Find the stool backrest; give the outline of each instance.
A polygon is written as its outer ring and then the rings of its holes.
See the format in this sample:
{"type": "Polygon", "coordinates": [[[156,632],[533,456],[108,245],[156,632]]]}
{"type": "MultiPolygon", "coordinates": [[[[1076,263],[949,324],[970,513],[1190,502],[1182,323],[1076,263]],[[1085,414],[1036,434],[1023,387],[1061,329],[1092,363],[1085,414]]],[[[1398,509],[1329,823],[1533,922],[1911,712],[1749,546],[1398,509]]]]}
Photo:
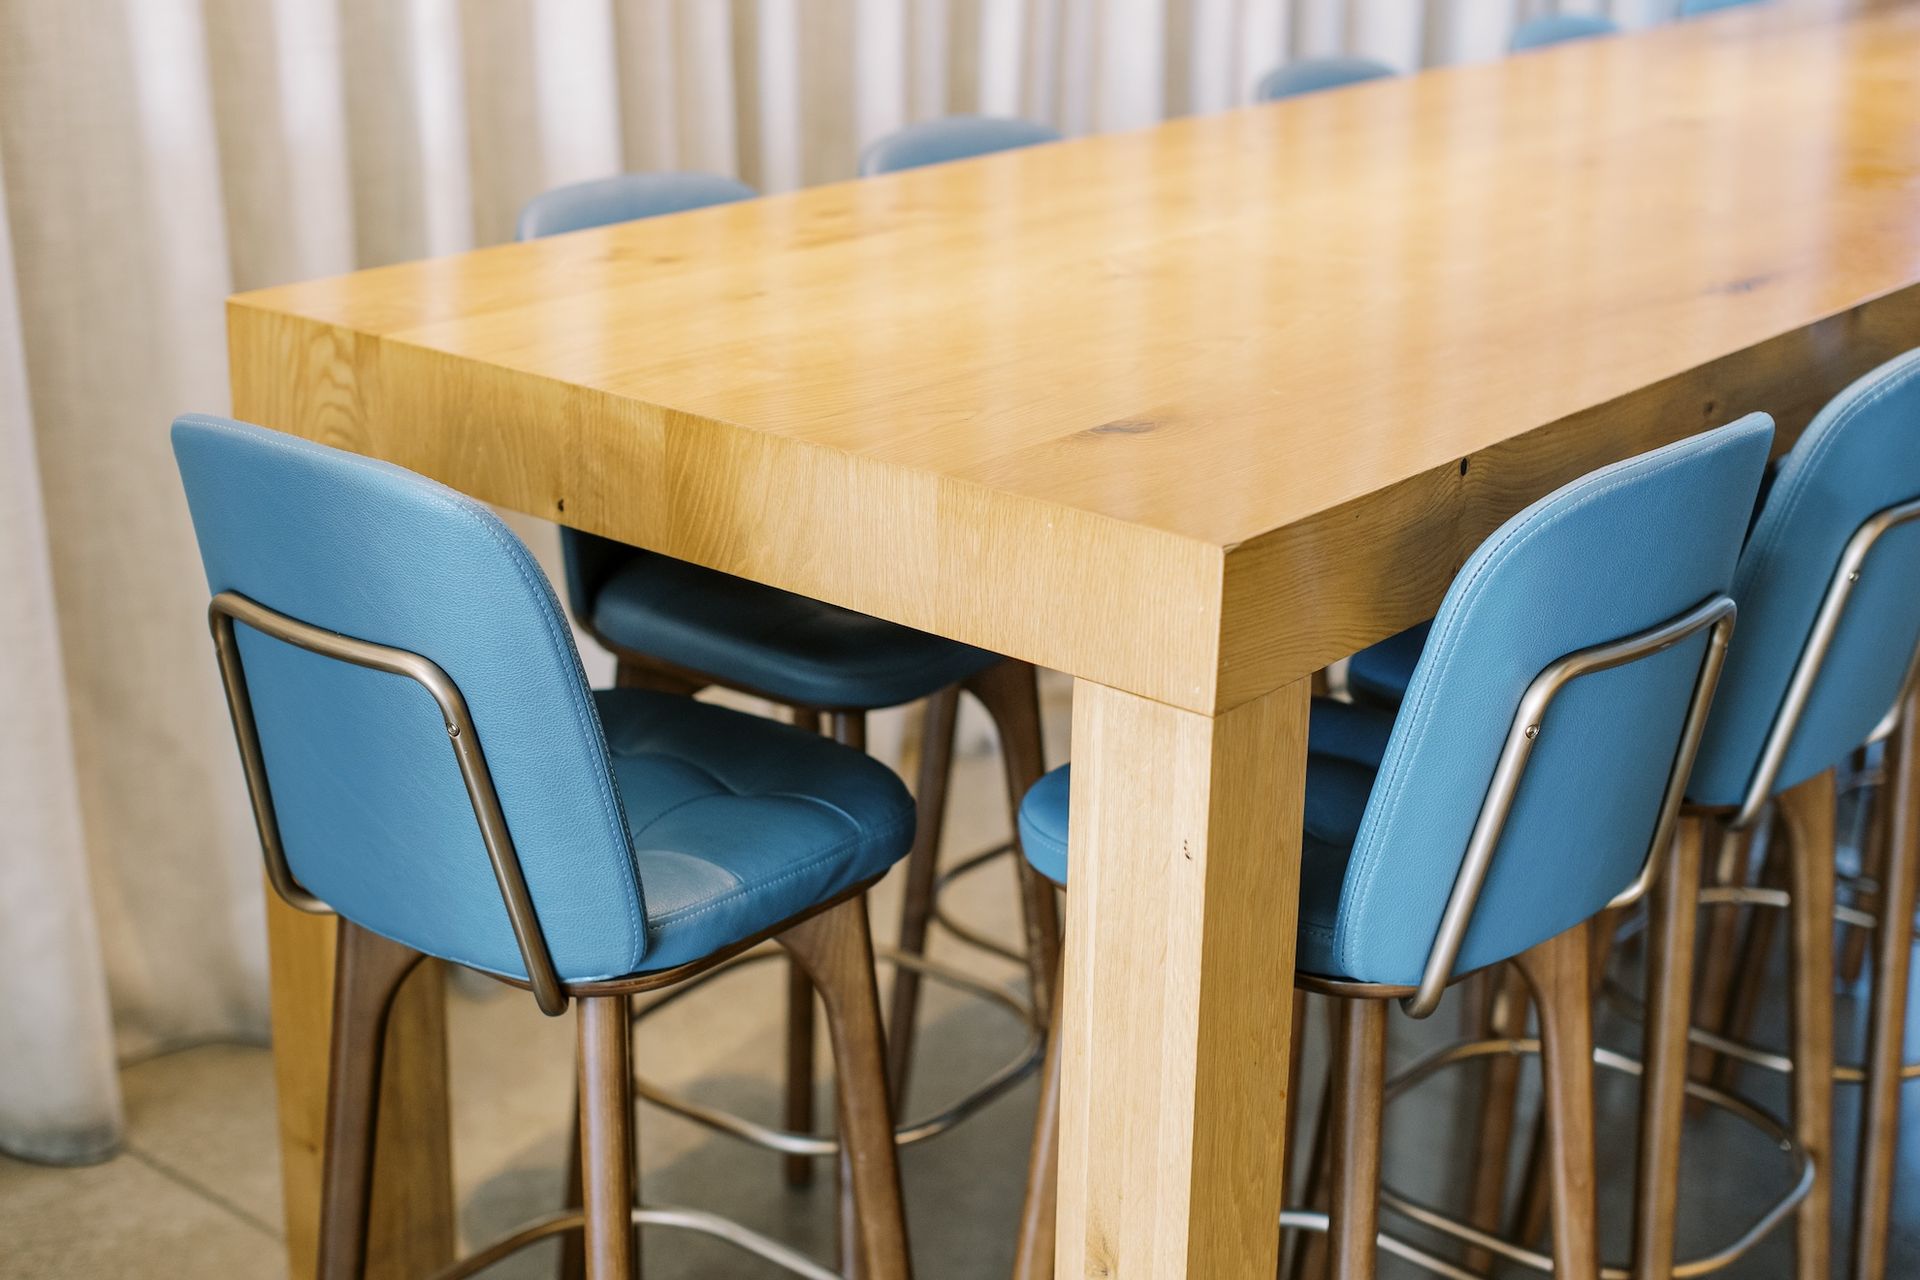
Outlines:
{"type": "Polygon", "coordinates": [[[1635,637],[1699,612],[1727,592],[1771,438],[1771,420],[1760,414],[1593,473],[1536,503],[1503,525],[1466,561],[1441,605],[1398,716],[1350,857],[1333,944],[1345,975],[1367,981],[1408,984],[1426,973],[1446,911],[1512,741],[1528,752],[1477,897],[1442,977],[1509,958],[1594,915],[1641,876],[1663,814],[1680,798],[1675,766],[1716,632],[1695,624],[1685,639],[1630,661],[1572,679],[1553,696],[1530,735],[1519,732],[1532,685],[1570,655],[1635,637]]]}
{"type": "Polygon", "coordinates": [[[703,172],[650,172],[620,174],[554,188],[534,197],[523,207],[516,225],[516,239],[525,240],[756,198],[756,190],[733,177],[703,172]]]}
{"type": "Polygon", "coordinates": [[[558,929],[552,959],[561,977],[577,980],[633,973],[646,950],[645,910],[629,836],[597,714],[566,622],[545,577],[523,544],[484,506],[401,468],[230,420],[191,414],[173,424],[173,444],[216,608],[228,592],[312,628],[425,658],[444,672],[464,700],[473,729],[456,737],[434,695],[415,679],[313,652],[239,621],[232,628],[271,803],[261,822],[271,864],[275,834],[297,886],[347,918],[418,950],[497,973],[530,976],[455,748],[477,745],[537,914],[558,929]]]}
{"type": "MultiPolygon", "coordinates": [[[[520,241],[757,198],[757,192],[745,183],[725,175],[697,172],[626,173],[555,188],[536,196],[522,208],[515,233],[520,241]]],[[[583,624],[590,623],[596,597],[605,580],[636,550],[618,542],[562,526],[561,541],[568,599],[583,624]]]]}
{"type": "Polygon", "coordinates": [[[1254,95],[1255,102],[1270,102],[1378,79],[1389,78],[1400,74],[1394,66],[1372,59],[1355,56],[1331,56],[1296,60],[1269,71],[1255,84],[1254,95]]]}
{"type": "Polygon", "coordinates": [[[867,145],[861,153],[857,170],[863,178],[1063,140],[1061,133],[1044,123],[1012,117],[952,116],[906,126],[867,145]]]}
{"type": "Polygon", "coordinates": [[[1620,27],[1612,20],[1598,15],[1578,14],[1552,14],[1535,17],[1519,24],[1510,38],[1510,49],[1516,52],[1618,33],[1620,27]]]}
{"type": "Polygon", "coordinates": [[[1768,797],[1840,762],[1870,736],[1900,697],[1920,635],[1920,510],[1899,511],[1920,499],[1920,349],[1878,366],[1844,390],[1819,413],[1783,459],[1751,531],[1734,580],[1742,619],[1688,793],[1697,802],[1742,806],[1739,820],[1751,821],[1768,797]]]}

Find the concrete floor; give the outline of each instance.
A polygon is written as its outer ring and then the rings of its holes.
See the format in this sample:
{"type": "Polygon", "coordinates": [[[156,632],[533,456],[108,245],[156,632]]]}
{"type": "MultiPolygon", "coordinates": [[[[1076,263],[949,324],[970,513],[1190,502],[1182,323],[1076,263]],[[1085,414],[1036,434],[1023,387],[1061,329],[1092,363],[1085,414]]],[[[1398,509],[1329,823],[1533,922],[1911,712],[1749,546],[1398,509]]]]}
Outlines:
{"type": "MultiPolygon", "coordinates": [[[[129,1065],[124,1073],[130,1137],[121,1156],[97,1167],[56,1170],[0,1159],[0,1280],[273,1276],[281,1272],[280,1200],[269,1054],[257,1047],[208,1045],[129,1065]]],[[[451,1006],[455,1155],[463,1238],[480,1242],[558,1204],[570,1078],[571,1022],[543,1018],[523,994],[481,980],[456,983],[451,1006]]],[[[935,1280],[1007,1275],[1034,1092],[1030,1081],[967,1125],[905,1154],[904,1168],[919,1275],[935,1280]]],[[[700,1098],[771,1120],[777,1115],[781,979],[775,966],[756,966],[669,1010],[643,1028],[636,1050],[639,1068],[700,1098]]],[[[776,1159],[649,1108],[641,1115],[644,1198],[725,1212],[823,1259],[831,1257],[832,1177],[800,1192],[784,1188],[776,1159]]],[[[1742,1229],[1754,1196],[1782,1187],[1787,1171],[1767,1142],[1735,1122],[1708,1112],[1690,1130],[1681,1212],[1682,1250],[1717,1247],[1742,1229]]],[[[1454,1205],[1466,1178],[1461,1137],[1477,1081],[1472,1067],[1420,1087],[1388,1116],[1388,1177],[1413,1196],[1454,1205]]],[[[1001,1011],[933,988],[929,996],[914,1109],[937,1105],[1019,1048],[1019,1030],[1001,1011]]],[[[1603,1075],[1600,1084],[1603,1223],[1609,1256],[1625,1253],[1635,1091],[1631,1080],[1603,1075]]],[[[698,1236],[649,1229],[645,1243],[650,1280],[770,1280],[785,1273],[698,1236]]],[[[973,849],[1005,836],[997,761],[979,752],[961,758],[950,813],[951,849],[973,849]]],[[[956,911],[1010,936],[1015,908],[1006,866],[995,865],[958,887],[956,911]]],[[[1891,1276],[1920,1274],[1920,1178],[1902,1181],[1891,1276]]],[[[1458,1018],[1447,1007],[1423,1025],[1394,1018],[1393,1058],[1400,1065],[1456,1032],[1458,1018]]],[[[1725,1275],[1761,1278],[1789,1274],[1790,1240],[1781,1234],[1725,1275]]],[[[935,952],[1001,982],[1016,981],[1014,969],[947,941],[935,952]]],[[[1849,1193],[1854,1105],[1844,1089],[1839,1105],[1841,1214],[1849,1193]]],[[[551,1275],[550,1245],[496,1267],[500,1278],[551,1275]]],[[[1049,740],[1062,750],[1068,738],[1064,689],[1048,694],[1049,740]]],[[[890,933],[898,887],[889,881],[873,905],[879,932],[890,933]]],[[[1602,1040],[1632,1051],[1634,1028],[1606,1015],[1602,1040]]],[[[1749,1080],[1754,1096],[1778,1112],[1786,1101],[1777,1081],[1749,1080]]],[[[1908,1115],[1903,1144],[1910,1165],[1920,1156],[1920,1116],[1908,1115]]],[[[1309,1063],[1323,1062],[1324,1021],[1314,1012],[1309,1063]]],[[[1843,1028],[1857,1024],[1857,992],[1837,1000],[1843,1028]]],[[[1780,1040],[1778,1005],[1768,1007],[1762,1034],[1780,1040]]],[[[1383,1277],[1421,1274],[1386,1258],[1383,1277]]],[[[832,1114],[823,1072],[821,1115],[832,1114]]]]}

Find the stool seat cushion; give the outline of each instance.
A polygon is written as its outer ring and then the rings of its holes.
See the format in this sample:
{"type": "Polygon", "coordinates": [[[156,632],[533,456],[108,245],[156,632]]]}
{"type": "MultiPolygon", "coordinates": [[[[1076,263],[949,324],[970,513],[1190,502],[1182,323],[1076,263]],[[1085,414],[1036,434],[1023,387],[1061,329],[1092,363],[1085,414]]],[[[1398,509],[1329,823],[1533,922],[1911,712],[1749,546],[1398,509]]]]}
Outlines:
{"type": "MultiPolygon", "coordinates": [[[[648,941],[644,962],[648,972],[684,965],[758,933],[885,872],[908,851],[916,825],[912,799],[893,771],[862,753],[796,728],[682,697],[634,689],[595,691],[594,699],[605,732],[612,770],[644,891],[648,941]]],[[[566,930],[567,921],[542,920],[550,935],[566,930]]]]}
{"type": "Polygon", "coordinates": [[[1431,630],[1431,622],[1424,622],[1366,648],[1353,655],[1349,661],[1347,677],[1348,688],[1356,699],[1388,707],[1398,707],[1404,697],[1431,630]]]}
{"type": "MultiPolygon", "coordinates": [[[[1334,974],[1334,927],[1350,852],[1392,730],[1393,715],[1382,710],[1316,698],[1310,713],[1297,964],[1303,971],[1334,974]]],[[[1020,833],[1024,855],[1037,869],[1057,883],[1067,883],[1067,840],[1071,765],[1048,772],[1029,792],[1020,810],[1020,833]]]]}
{"type": "Polygon", "coordinates": [[[921,698],[995,664],[998,655],[907,627],[663,555],[638,552],[614,570],[594,596],[591,628],[616,647],[643,653],[793,705],[847,709],[883,708],[921,698]]]}

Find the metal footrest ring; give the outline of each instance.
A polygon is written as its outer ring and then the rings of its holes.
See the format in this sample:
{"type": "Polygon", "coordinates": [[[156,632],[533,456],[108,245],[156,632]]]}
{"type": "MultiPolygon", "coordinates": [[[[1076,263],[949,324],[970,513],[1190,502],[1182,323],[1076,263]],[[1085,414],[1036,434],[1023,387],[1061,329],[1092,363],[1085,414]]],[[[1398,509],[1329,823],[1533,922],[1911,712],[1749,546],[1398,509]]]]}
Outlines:
{"type": "MultiPolygon", "coordinates": [[[[962,991],[1009,1011],[1028,1032],[1020,1052],[955,1101],[931,1116],[896,1125],[896,1143],[905,1147],[940,1135],[999,1098],[1038,1069],[1045,1051],[1045,1030],[1031,1007],[1007,990],[982,981],[940,962],[901,953],[891,948],[875,948],[875,961],[911,969],[925,978],[962,991]]],[[[762,1148],[787,1155],[828,1157],[840,1151],[837,1137],[795,1132],[768,1125],[676,1095],[635,1071],[634,1088],[638,1097],[708,1128],[762,1148]]],[[[634,1011],[634,1026],[723,975],[781,956],[785,953],[771,944],[747,952],[681,984],[634,1011]]]]}
{"type": "MultiPolygon", "coordinates": [[[[1749,1065],[1790,1077],[1795,1067],[1789,1056],[1697,1026],[1689,1026],[1689,1043],[1749,1065]]],[[[1701,906],[1744,905],[1784,910],[1791,904],[1787,890],[1768,886],[1721,885],[1703,887],[1700,897],[1701,906]]],[[[1617,1012],[1644,1024],[1646,1010],[1640,997],[1620,984],[1611,974],[1602,983],[1602,995],[1617,1012]]],[[[1876,926],[1875,918],[1855,908],[1841,905],[1834,908],[1835,921],[1870,930],[1876,926]]],[[[1862,1084],[1865,1079],[1864,1069],[1857,1064],[1837,1063],[1832,1074],[1835,1084],[1862,1084]]],[[[1900,1075],[1902,1081],[1920,1078],[1920,1061],[1904,1062],[1900,1075]]]]}
{"type": "MultiPolygon", "coordinates": [[[[780,1242],[715,1213],[697,1209],[663,1206],[634,1208],[631,1223],[688,1230],[721,1240],[805,1280],[842,1280],[839,1273],[817,1263],[780,1242]]],[[[431,1275],[430,1280],[464,1280],[536,1243],[572,1231],[584,1230],[584,1212],[577,1209],[560,1211],[536,1219],[474,1253],[431,1275]]]]}
{"type": "MultiPolygon", "coordinates": [[[[1840,891],[1856,895],[1871,895],[1879,893],[1882,886],[1876,877],[1841,873],[1837,878],[1837,885],[1840,891]]],[[[1869,914],[1863,909],[1843,903],[1836,908],[1836,919],[1870,933],[1877,929],[1878,918],[1869,914]]],[[[1920,934],[1920,912],[1916,912],[1914,930],[1920,934]]]]}
{"type": "Polygon", "coordinates": [[[1010,855],[1018,856],[1017,842],[1009,840],[972,855],[940,873],[935,880],[932,892],[931,921],[939,925],[955,938],[968,946],[1018,965],[1026,965],[1025,954],[990,937],[973,926],[952,917],[940,906],[945,892],[952,883],[1001,858],[1010,855]]]}
{"type": "MultiPolygon", "coordinates": [[[[1686,1087],[1689,1095],[1742,1119],[1773,1142],[1783,1154],[1791,1156],[1798,1171],[1794,1186],[1765,1210],[1756,1221],[1729,1244],[1707,1255],[1676,1261],[1672,1274],[1679,1280],[1711,1274],[1732,1265],[1775,1229],[1812,1190],[1814,1163],[1781,1121],[1747,1100],[1690,1080],[1686,1087]]],[[[1552,1258],[1474,1227],[1449,1214],[1394,1191],[1383,1183],[1380,1195],[1382,1207],[1410,1221],[1469,1246],[1477,1246],[1509,1262],[1543,1274],[1553,1273],[1552,1258]]],[[[1385,1100],[1387,1104],[1437,1071],[1479,1058],[1503,1055],[1538,1055],[1538,1039],[1493,1039],[1467,1042],[1445,1047],[1425,1056],[1385,1082],[1385,1100]]],[[[1635,1076],[1644,1074],[1641,1062],[1614,1050],[1596,1047],[1593,1060],[1597,1067],[1635,1076]]],[[[1632,1280],[1629,1268],[1609,1265],[1601,1269],[1602,1280],[1632,1280]]],[[[1456,1270],[1436,1271],[1452,1280],[1467,1273],[1456,1270]]],[[[1420,1259],[1407,1259],[1425,1265],[1420,1259]]]]}

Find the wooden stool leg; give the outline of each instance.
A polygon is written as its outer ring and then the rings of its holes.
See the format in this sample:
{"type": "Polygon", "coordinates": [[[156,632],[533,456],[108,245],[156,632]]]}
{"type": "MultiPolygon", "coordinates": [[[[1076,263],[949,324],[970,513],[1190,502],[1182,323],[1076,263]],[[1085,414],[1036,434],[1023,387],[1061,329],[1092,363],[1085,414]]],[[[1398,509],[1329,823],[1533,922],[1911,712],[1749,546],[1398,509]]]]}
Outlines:
{"type": "MultiPolygon", "coordinates": [[[[1767,964],[1781,913],[1773,909],[1750,909],[1736,965],[1736,978],[1722,1033],[1735,1040],[1747,1040],[1751,1037],[1753,1022],[1766,989],[1767,964]]],[[[1759,881],[1763,887],[1787,888],[1786,840],[1770,840],[1763,862],[1759,881]]],[[[1728,1091],[1735,1089],[1744,1062],[1732,1055],[1719,1055],[1712,1078],[1715,1087],[1728,1091]]],[[[1824,856],[1833,857],[1832,848],[1824,856]]]]}
{"type": "Polygon", "coordinates": [[[1379,1209],[1380,1166],[1384,1093],[1387,1003],[1376,1000],[1335,999],[1334,1065],[1331,1096],[1333,1179],[1329,1233],[1334,1280],[1370,1280],[1375,1275],[1379,1209]]]}
{"type": "Polygon", "coordinates": [[[1012,1280],[1051,1280],[1055,1273],[1056,1215],[1058,1180],[1058,1140],[1062,1036],[1060,1032],[1061,1004],[1056,1000],[1052,1014],[1029,1161],[1025,1196],[1021,1213],[1012,1280]]]}
{"type": "Polygon", "coordinates": [[[1832,854],[1834,775],[1830,769],[1781,794],[1776,802],[1783,833],[1792,841],[1787,854],[1789,867],[1790,1005],[1793,1050],[1792,1111],[1796,1136],[1815,1165],[1813,1189],[1797,1209],[1797,1277],[1801,1280],[1830,1280],[1832,1183],[1832,1121],[1834,946],[1835,869],[1832,854]]]}
{"type": "MultiPolygon", "coordinates": [[[[1894,764],[1891,748],[1884,762],[1885,773],[1881,783],[1868,789],[1865,803],[1868,809],[1862,831],[1861,874],[1877,883],[1884,883],[1890,839],[1890,818],[1894,785],[1891,773],[1894,764]]],[[[1867,929],[1845,928],[1838,963],[1839,979],[1848,988],[1857,983],[1864,969],[1871,934],[1867,929]]],[[[1856,898],[1860,909],[1878,914],[1878,891],[1861,891],[1856,898]]],[[[1864,770],[1863,750],[1856,753],[1855,772],[1864,770]]]]}
{"type": "MultiPolygon", "coordinates": [[[[1510,1054],[1488,1058],[1485,1071],[1480,1123],[1473,1156],[1473,1171],[1466,1218],[1472,1226],[1492,1233],[1500,1228],[1518,1095],[1521,1060],[1510,1054]]],[[[1525,1035],[1529,1003],[1525,981],[1512,966],[1504,966],[1489,978],[1492,984],[1487,1010],[1487,1022],[1482,1039],[1518,1039],[1525,1035]]],[[[1483,1249],[1469,1249],[1466,1253],[1466,1268],[1479,1273],[1490,1269],[1492,1259],[1483,1249]]]]}
{"type": "MultiPolygon", "coordinates": [[[[1330,1053],[1322,1091],[1321,1103],[1315,1123],[1313,1140],[1306,1167],[1301,1202],[1308,1209],[1329,1211],[1331,1196],[1331,1133],[1333,1100],[1337,1082],[1330,1053]]],[[[1291,1264],[1290,1280],[1324,1280],[1330,1269],[1330,1242],[1327,1233],[1312,1232],[1303,1234],[1295,1249],[1291,1264]]],[[[1338,1039],[1338,1014],[1331,999],[1321,1001],[1325,1007],[1330,1045],[1338,1039]]]]}
{"type": "MultiPolygon", "coordinates": [[[[1695,1023],[1715,1031],[1724,1030],[1731,987],[1737,975],[1735,971],[1736,938],[1741,909],[1730,904],[1707,909],[1695,1004],[1695,1023]]],[[[1717,886],[1746,883],[1752,830],[1723,828],[1711,871],[1711,882],[1717,886]]],[[[1711,1080],[1716,1056],[1712,1050],[1697,1046],[1692,1051],[1691,1078],[1703,1082],[1711,1080]]],[[[1688,1110],[1698,1111],[1697,1103],[1688,1110]]]]}
{"type": "MultiPolygon", "coordinates": [[[[815,1008],[813,984],[796,963],[789,968],[786,1127],[795,1132],[809,1132],[814,1126],[815,1008]]],[[[864,712],[832,712],[828,718],[829,733],[838,742],[864,753],[867,743],[867,720],[864,712]]],[[[839,1166],[836,1190],[843,1242],[852,1239],[848,1160],[844,1150],[837,1162],[839,1166]]],[[[807,1156],[786,1156],[783,1161],[788,1186],[801,1187],[810,1184],[814,1162],[807,1156]]],[[[850,1277],[857,1272],[857,1260],[847,1273],[850,1277]]]]}
{"type": "Polygon", "coordinates": [[[867,720],[865,712],[831,712],[830,719],[831,736],[840,744],[865,752],[867,745],[867,720]]]}
{"type": "Polygon", "coordinates": [[[1515,962],[1533,989],[1540,1029],[1544,1105],[1549,1118],[1548,1160],[1552,1181],[1552,1223],[1554,1275],[1571,1280],[1597,1280],[1599,1274],[1593,1097],[1593,1053],[1590,924],[1582,924],[1524,953],[1515,962]]]}
{"type": "MultiPolygon", "coordinates": [[[[1008,659],[970,678],[964,686],[979,699],[994,721],[999,735],[1011,818],[1017,838],[1019,808],[1028,790],[1043,776],[1045,765],[1035,668],[1023,662],[1008,659]]],[[[1023,911],[1028,975],[1035,1008],[1043,1019],[1049,1017],[1060,957],[1060,927],[1056,887],[1021,857],[1015,857],[1023,911]]]]}
{"type": "Polygon", "coordinates": [[[1637,1280],[1670,1280],[1673,1265],[1682,1128],[1684,1123],[1699,886],[1706,819],[1683,816],[1671,850],[1652,887],[1646,938],[1647,1008],[1631,1271],[1637,1280]]]}
{"type": "MultiPolygon", "coordinates": [[[[928,698],[923,726],[916,804],[918,823],[914,843],[908,858],[897,947],[902,954],[918,957],[925,953],[928,930],[933,914],[940,852],[951,771],[960,688],[954,685],[928,698]]],[[[888,1073],[896,1114],[904,1109],[916,1035],[920,974],[902,965],[894,971],[887,1024],[888,1073]]]]}
{"type": "MultiPolygon", "coordinates": [[[[1536,1241],[1546,1232],[1551,1214],[1551,1179],[1548,1173],[1548,1162],[1551,1152],[1547,1116],[1543,1108],[1535,1119],[1521,1184],[1521,1193],[1509,1234],[1510,1238],[1528,1243],[1536,1241]]],[[[1594,995],[1597,999],[1614,951],[1622,910],[1605,910],[1595,918],[1590,929],[1590,976],[1594,995]]]]}
{"type": "Polygon", "coordinates": [[[879,1012],[865,899],[860,895],[798,923],[777,939],[811,977],[821,996],[836,1060],[842,1152],[853,1201],[851,1219],[858,1241],[846,1250],[863,1280],[908,1280],[911,1271],[879,1012]]]}
{"type": "Polygon", "coordinates": [[[584,1247],[588,1280],[634,1280],[638,1275],[638,1250],[631,1215],[634,1205],[631,1021],[630,1003],[625,996],[582,997],[578,1002],[580,1121],[584,1192],[584,1247]]]}
{"type": "Polygon", "coordinates": [[[401,983],[424,956],[342,919],[337,938],[318,1263],[320,1280],[358,1280],[366,1265],[375,1138],[388,1018],[401,983]]]}
{"type": "MultiPolygon", "coordinates": [[[[786,1020],[786,1068],[784,1114],[784,1127],[795,1132],[810,1132],[814,1126],[814,1091],[815,1003],[813,986],[798,964],[787,965],[786,1020]]],[[[810,1185],[813,1174],[813,1157],[790,1154],[782,1157],[786,1185],[797,1188],[810,1185]]]]}
{"type": "MultiPolygon", "coordinates": [[[[797,965],[789,960],[786,987],[785,1075],[782,1125],[791,1132],[809,1133],[814,1129],[815,1059],[815,1000],[811,982],[797,965]]],[[[802,1155],[786,1155],[781,1158],[785,1184],[793,1189],[810,1186],[814,1171],[814,1158],[802,1155]]],[[[809,732],[821,733],[823,722],[820,711],[795,705],[789,709],[793,725],[809,732]]],[[[838,738],[841,717],[835,716],[833,728],[838,738]]]]}
{"type": "Polygon", "coordinates": [[[1899,1128],[1901,1076],[1911,975],[1911,953],[1916,896],[1920,896],[1920,803],[1920,716],[1909,706],[1887,748],[1887,784],[1879,800],[1886,809],[1888,833],[1873,952],[1871,1010],[1866,1054],[1853,1233],[1855,1278],[1878,1280],[1887,1273],[1887,1252],[1899,1128]]]}

